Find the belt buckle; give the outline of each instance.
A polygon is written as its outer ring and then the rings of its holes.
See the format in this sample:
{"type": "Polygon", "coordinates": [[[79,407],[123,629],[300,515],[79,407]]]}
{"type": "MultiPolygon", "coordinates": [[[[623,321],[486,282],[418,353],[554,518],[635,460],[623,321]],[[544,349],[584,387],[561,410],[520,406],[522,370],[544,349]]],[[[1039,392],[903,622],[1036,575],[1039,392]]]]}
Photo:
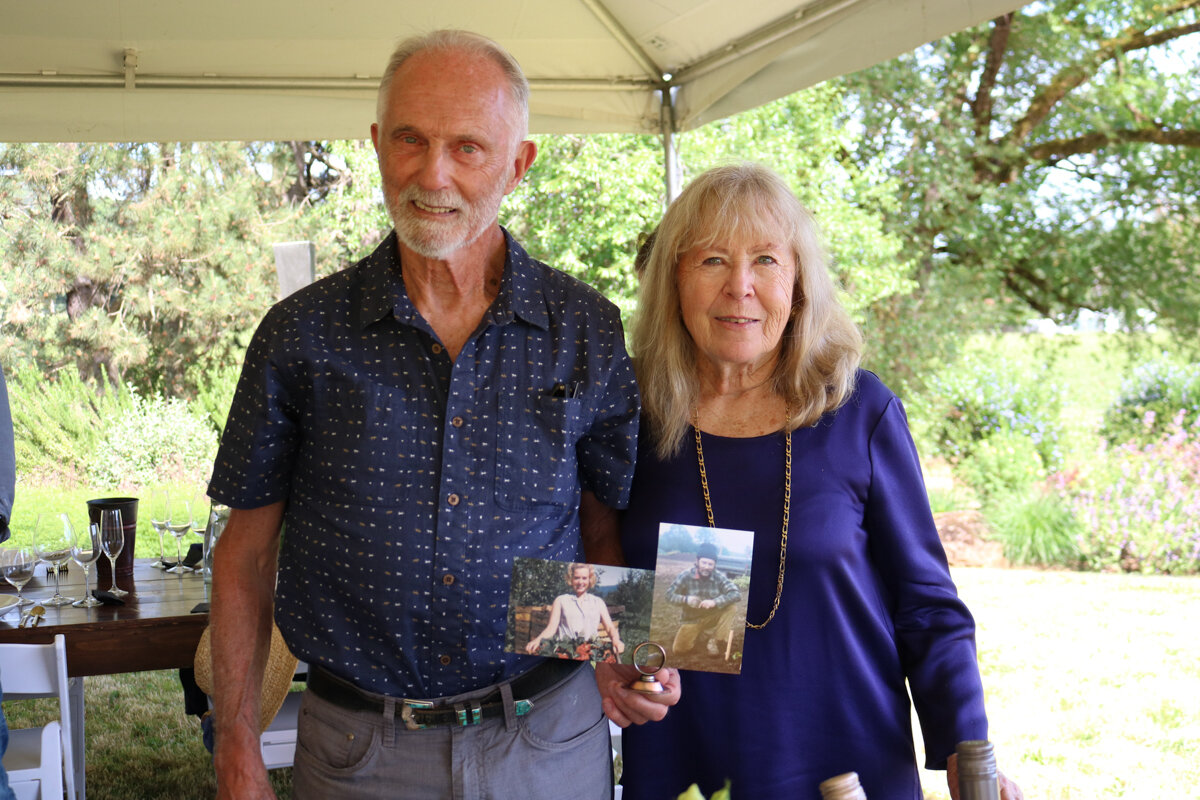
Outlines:
{"type": "Polygon", "coordinates": [[[414,709],[430,709],[434,708],[434,703],[430,701],[403,699],[398,700],[402,705],[401,718],[408,730],[418,730],[426,728],[427,726],[416,721],[413,716],[414,709]]]}

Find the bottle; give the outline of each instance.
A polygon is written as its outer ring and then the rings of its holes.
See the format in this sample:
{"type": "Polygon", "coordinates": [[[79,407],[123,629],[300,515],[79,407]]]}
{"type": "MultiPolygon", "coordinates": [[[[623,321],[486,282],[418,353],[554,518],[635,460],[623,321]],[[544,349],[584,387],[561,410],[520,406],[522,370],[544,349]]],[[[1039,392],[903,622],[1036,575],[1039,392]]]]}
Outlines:
{"type": "Polygon", "coordinates": [[[823,800],[868,800],[860,784],[857,773],[849,772],[832,777],[820,783],[819,787],[823,800]]]}
{"type": "Polygon", "coordinates": [[[999,800],[1000,796],[996,761],[992,742],[984,740],[966,740],[956,745],[959,800],[999,800]]]}

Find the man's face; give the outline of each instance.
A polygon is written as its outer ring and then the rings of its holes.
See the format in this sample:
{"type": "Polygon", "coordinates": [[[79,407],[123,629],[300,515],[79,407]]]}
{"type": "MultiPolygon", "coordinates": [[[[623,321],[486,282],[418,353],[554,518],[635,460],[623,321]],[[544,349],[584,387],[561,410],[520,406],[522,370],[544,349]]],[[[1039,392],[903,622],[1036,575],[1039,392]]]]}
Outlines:
{"type": "Polygon", "coordinates": [[[715,569],[715,560],[710,558],[698,558],[696,563],[698,574],[702,577],[710,577],[715,569]]]}
{"type": "Polygon", "coordinates": [[[575,569],[572,574],[572,588],[577,595],[581,595],[587,591],[590,580],[589,570],[585,569],[575,569]]]}
{"type": "Polygon", "coordinates": [[[516,187],[537,151],[531,142],[521,142],[519,112],[501,68],[488,59],[458,51],[424,51],[409,58],[393,76],[382,121],[372,126],[372,137],[378,157],[386,205],[402,244],[428,258],[445,259],[473,243],[496,222],[502,197],[516,187]]]}

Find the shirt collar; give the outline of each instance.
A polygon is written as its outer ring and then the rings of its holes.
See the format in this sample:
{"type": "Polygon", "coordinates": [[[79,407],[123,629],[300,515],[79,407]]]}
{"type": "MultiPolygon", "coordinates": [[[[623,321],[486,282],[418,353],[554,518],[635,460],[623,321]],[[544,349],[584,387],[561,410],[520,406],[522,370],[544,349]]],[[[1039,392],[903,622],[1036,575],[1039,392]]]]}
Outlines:
{"type": "MultiPolygon", "coordinates": [[[[360,312],[359,328],[364,328],[391,315],[399,321],[412,325],[419,315],[404,287],[396,235],[394,229],[375,250],[361,262],[359,279],[361,295],[358,305],[360,312]]],[[[507,324],[515,317],[543,329],[549,328],[549,314],[537,264],[503,226],[506,248],[504,270],[498,294],[487,313],[488,319],[497,324],[507,324]]]]}

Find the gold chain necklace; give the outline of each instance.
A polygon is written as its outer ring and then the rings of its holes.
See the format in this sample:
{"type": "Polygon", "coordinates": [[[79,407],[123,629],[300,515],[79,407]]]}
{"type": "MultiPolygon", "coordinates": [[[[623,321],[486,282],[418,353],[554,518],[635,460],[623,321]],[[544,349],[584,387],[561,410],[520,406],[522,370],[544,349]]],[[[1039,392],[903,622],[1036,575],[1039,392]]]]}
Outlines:
{"type": "MultiPolygon", "coordinates": [[[[777,586],[773,605],[767,618],[760,625],[746,621],[746,627],[758,630],[765,628],[772,620],[779,606],[784,582],[786,566],[786,556],[789,526],[792,462],[792,442],[790,433],[785,430],[785,477],[781,540],[777,586]]],[[[706,473],[699,421],[698,407],[693,406],[693,425],[700,476],[709,527],[716,528],[706,473]]],[[[790,405],[786,411],[786,420],[792,419],[790,405]]]]}

